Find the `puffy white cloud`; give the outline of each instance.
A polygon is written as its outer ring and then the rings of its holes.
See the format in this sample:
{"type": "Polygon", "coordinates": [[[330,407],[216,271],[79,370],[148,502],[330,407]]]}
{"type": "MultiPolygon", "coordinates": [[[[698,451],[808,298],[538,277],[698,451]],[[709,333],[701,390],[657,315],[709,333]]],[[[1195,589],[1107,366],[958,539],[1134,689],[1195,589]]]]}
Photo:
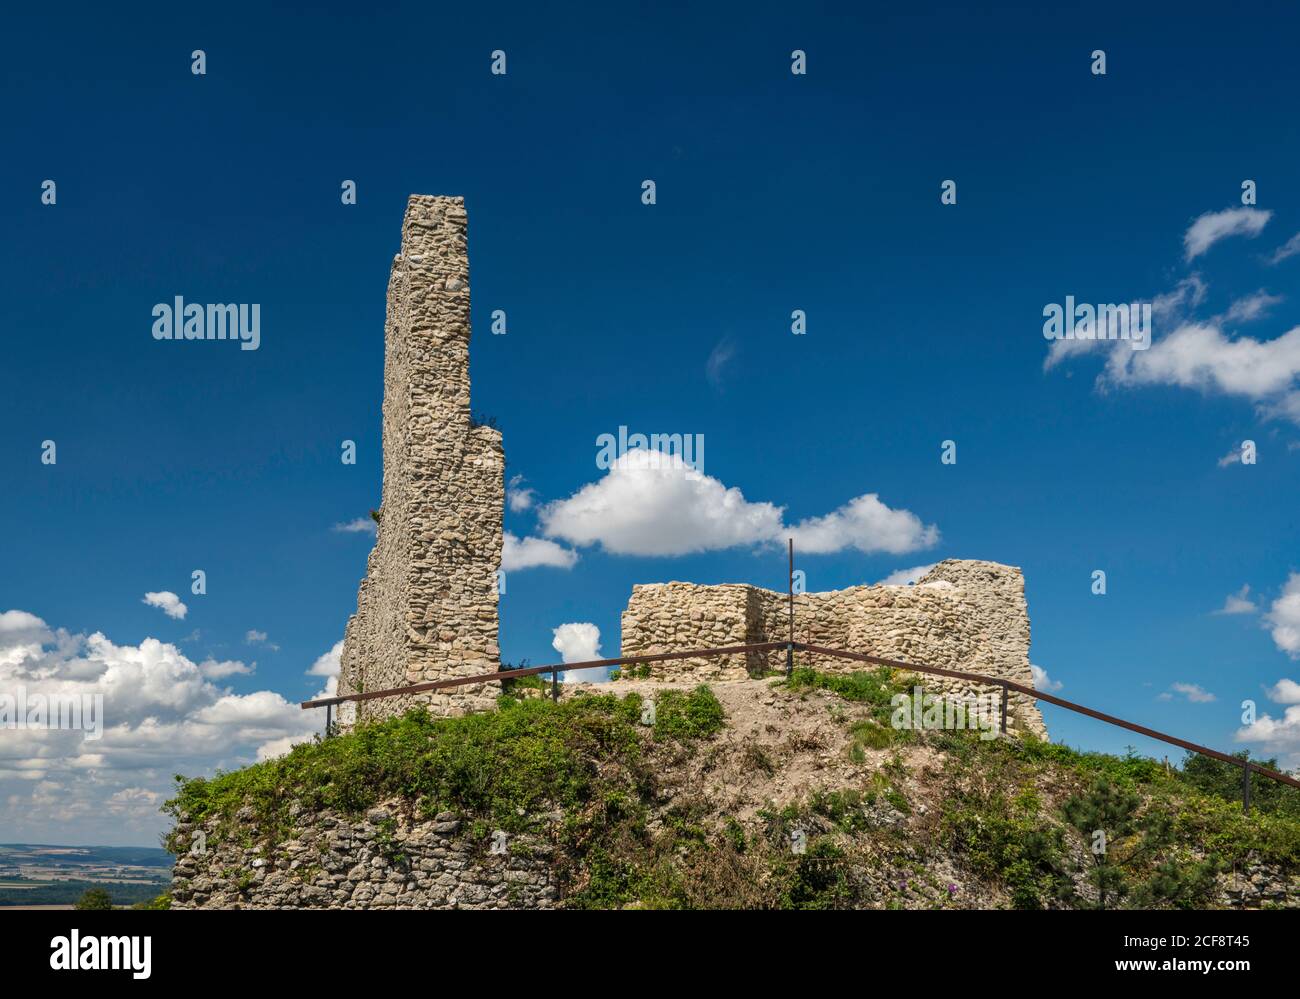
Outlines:
{"type": "Polygon", "coordinates": [[[1269,699],[1282,704],[1300,704],[1300,684],[1288,678],[1281,678],[1268,692],[1269,699]]]}
{"type": "Polygon", "coordinates": [[[337,523],[332,527],[333,532],[348,533],[361,533],[373,535],[377,533],[377,524],[372,517],[364,517],[345,522],[337,523]]]}
{"type": "Polygon", "coordinates": [[[1204,253],[1218,241],[1233,236],[1242,236],[1253,238],[1259,235],[1271,217],[1271,211],[1250,207],[1237,207],[1215,212],[1205,212],[1193,222],[1184,235],[1185,258],[1189,261],[1204,253]]]}
{"type": "MultiPolygon", "coordinates": [[[[574,622],[562,624],[553,630],[552,647],[561,654],[561,662],[568,663],[590,661],[600,659],[600,632],[597,626],[589,622],[574,622]]],[[[604,668],[594,668],[561,673],[561,682],[598,682],[609,672],[604,668]]]]}
{"type": "Polygon", "coordinates": [[[507,504],[512,512],[524,512],[528,510],[534,505],[535,497],[535,491],[531,488],[523,486],[524,478],[522,474],[518,474],[510,478],[506,493],[507,504]]]}
{"type": "Polygon", "coordinates": [[[188,609],[175,593],[168,591],[160,591],[158,592],[148,592],[144,595],[143,602],[150,606],[163,610],[166,615],[174,619],[182,619],[186,616],[188,609]]]}
{"type": "Polygon", "coordinates": [[[206,679],[212,680],[221,679],[229,676],[241,674],[250,674],[254,672],[255,664],[251,666],[237,660],[218,661],[212,658],[208,658],[199,664],[199,670],[206,679]]]}
{"type": "Polygon", "coordinates": [[[1060,689],[1063,685],[1061,682],[1052,680],[1049,676],[1046,670],[1036,665],[1031,664],[1032,684],[1035,689],[1048,692],[1052,692],[1060,689]]]}
{"type": "Polygon", "coordinates": [[[570,569],[578,559],[577,552],[567,549],[553,541],[535,537],[519,538],[510,532],[505,532],[503,537],[502,568],[508,572],[543,566],[570,569]]]}
{"type": "Polygon", "coordinates": [[[1180,694],[1190,702],[1199,703],[1206,703],[1216,701],[1216,695],[1205,690],[1198,685],[1184,682],[1176,682],[1171,685],[1170,690],[1159,695],[1159,700],[1172,700],[1176,694],[1180,694]]]}
{"type": "Polygon", "coordinates": [[[1235,594],[1229,594],[1225,599],[1224,605],[1213,613],[1219,615],[1231,615],[1252,614],[1258,611],[1257,605],[1249,598],[1250,586],[1246,584],[1235,594]]]}
{"type": "Polygon", "coordinates": [[[891,509],[879,500],[878,494],[870,493],[858,497],[829,514],[804,520],[789,529],[797,548],[806,554],[832,553],[852,548],[865,553],[883,552],[901,554],[931,547],[939,541],[939,530],[933,525],[926,525],[911,511],[891,509]]]}
{"type": "Polygon", "coordinates": [[[924,525],[912,512],[888,508],[875,493],[860,496],[831,513],[788,526],[783,523],[783,508],[768,502],[749,502],[740,490],[693,469],[677,455],[638,447],[615,459],[604,478],[587,485],[567,499],[550,502],[538,511],[544,534],[580,547],[599,544],[609,553],[629,555],[677,555],[782,542],[791,535],[805,554],[836,552],[850,547],[865,552],[905,553],[936,544],[939,534],[937,527],[924,525]]]}
{"type": "Polygon", "coordinates": [[[341,639],[326,652],[317,658],[307,672],[310,675],[316,676],[337,677],[341,669],[341,655],[343,648],[343,640],[341,639]]]}
{"type": "Polygon", "coordinates": [[[1162,384],[1205,390],[1215,390],[1256,400],[1279,395],[1291,389],[1300,371],[1300,326],[1274,339],[1263,341],[1248,337],[1229,339],[1215,324],[1189,323],[1158,339],[1145,352],[1112,353],[1106,376],[1115,384],[1162,384]]]}
{"type": "Polygon", "coordinates": [[[937,562],[896,570],[879,581],[877,585],[909,585],[914,584],[936,566],[937,562]]]}
{"type": "Polygon", "coordinates": [[[323,721],[270,690],[241,695],[215,685],[212,679],[248,670],[242,663],[193,662],[174,645],[146,637],[139,645],[117,645],[101,633],[75,635],[50,629],[35,615],[12,611],[0,617],[0,690],[11,697],[75,700],[87,704],[101,701],[100,731],[36,727],[0,728],[0,802],[4,802],[6,836],[28,841],[149,842],[166,826],[156,807],[171,791],[171,775],[178,771],[194,775],[242,765],[283,744],[310,738],[323,721]],[[115,816],[110,830],[103,822],[106,812],[115,816]]]}
{"type": "Polygon", "coordinates": [[[1289,576],[1281,594],[1272,604],[1264,619],[1271,631],[1271,635],[1278,649],[1286,653],[1293,659],[1300,659],[1300,573],[1293,572],[1289,576]]]}

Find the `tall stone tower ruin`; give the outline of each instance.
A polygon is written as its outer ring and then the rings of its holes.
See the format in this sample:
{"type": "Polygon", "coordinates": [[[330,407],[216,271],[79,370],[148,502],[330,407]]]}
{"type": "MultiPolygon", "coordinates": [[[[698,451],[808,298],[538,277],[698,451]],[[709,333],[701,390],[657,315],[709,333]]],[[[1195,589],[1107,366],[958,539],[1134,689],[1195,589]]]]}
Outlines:
{"type": "MultiPolygon", "coordinates": [[[[470,313],[466,214],[462,198],[415,195],[409,199],[403,222],[400,253],[394,258],[388,283],[382,418],[383,476],[377,539],[359,590],[357,611],[346,626],[338,694],[365,692],[493,671],[499,666],[497,571],[501,565],[504,498],[504,456],[500,432],[471,421],[469,365],[470,313]]],[[[356,713],[341,712],[342,722],[400,714],[418,702],[437,714],[457,714],[495,704],[496,684],[481,684],[427,694],[356,701],[356,713]]]]}

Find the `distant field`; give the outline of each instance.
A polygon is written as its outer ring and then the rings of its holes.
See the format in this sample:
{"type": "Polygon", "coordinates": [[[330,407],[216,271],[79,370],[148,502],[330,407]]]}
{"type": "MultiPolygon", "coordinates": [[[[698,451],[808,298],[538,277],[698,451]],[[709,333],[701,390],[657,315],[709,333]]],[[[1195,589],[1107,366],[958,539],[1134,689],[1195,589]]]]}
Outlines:
{"type": "Polygon", "coordinates": [[[105,889],[115,905],[128,905],[153,899],[169,887],[173,857],[166,851],[158,848],[140,847],[67,846],[0,843],[0,907],[67,906],[76,903],[88,888],[105,889]]]}

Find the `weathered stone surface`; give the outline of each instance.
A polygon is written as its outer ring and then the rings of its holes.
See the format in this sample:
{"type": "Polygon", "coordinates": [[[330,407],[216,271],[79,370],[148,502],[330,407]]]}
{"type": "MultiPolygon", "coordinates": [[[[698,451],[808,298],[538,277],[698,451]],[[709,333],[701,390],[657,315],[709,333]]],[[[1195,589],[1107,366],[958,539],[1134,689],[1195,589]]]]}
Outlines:
{"type": "Polygon", "coordinates": [[[430,821],[407,817],[401,801],[392,801],[374,822],[375,810],[359,820],[328,812],[304,814],[305,827],[296,840],[248,849],[233,841],[219,842],[219,823],[215,820],[202,827],[213,845],[205,854],[181,853],[173,870],[172,909],[221,908],[399,908],[432,909],[553,908],[560,896],[550,827],[533,834],[473,841],[466,832],[445,831],[445,826],[462,826],[457,820],[430,821]]]}
{"type": "MultiPolygon", "coordinates": [[[[346,627],[339,685],[340,695],[494,671],[499,666],[497,572],[501,562],[504,497],[504,455],[499,431],[471,422],[469,369],[470,303],[465,209],[461,198],[414,195],[409,200],[402,228],[401,251],[393,261],[388,288],[383,415],[383,487],[377,537],[358,596],[358,609],[346,627]]],[[[425,695],[375,699],[342,706],[340,722],[402,713],[416,702],[443,716],[493,706],[498,685],[483,683],[425,695]]]]}
{"type": "MultiPolygon", "coordinates": [[[[938,564],[914,586],[877,585],[795,595],[795,641],[1008,679],[1032,687],[1029,657],[1030,627],[1020,569],[987,561],[948,560],[938,564]]],[[[622,618],[622,655],[638,655],[784,640],[789,636],[787,595],[743,584],[706,585],[672,582],[636,586],[622,618]]],[[[650,678],[675,681],[741,679],[785,668],[785,651],[664,662],[654,665],[650,678]]],[[[1010,725],[1047,737],[1035,699],[1014,692],[1009,699],[1010,725]]],[[[991,687],[927,675],[922,681],[927,690],[960,696],[987,694],[991,687]]],[[[850,661],[798,653],[799,663],[832,673],[864,668],[850,661]]]]}

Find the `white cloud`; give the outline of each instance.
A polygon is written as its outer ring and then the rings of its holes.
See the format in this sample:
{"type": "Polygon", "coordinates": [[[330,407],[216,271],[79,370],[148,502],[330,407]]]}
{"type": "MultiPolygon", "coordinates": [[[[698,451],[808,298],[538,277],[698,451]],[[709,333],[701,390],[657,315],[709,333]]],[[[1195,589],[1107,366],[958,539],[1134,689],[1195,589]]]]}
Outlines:
{"type": "Polygon", "coordinates": [[[1240,449],[1234,447],[1217,460],[1217,466],[1223,468],[1242,462],[1242,453],[1240,449]]]}
{"type": "MultiPolygon", "coordinates": [[[[600,632],[597,626],[589,622],[564,623],[553,630],[553,648],[561,654],[561,662],[568,663],[589,661],[600,659],[600,632]]],[[[607,673],[606,668],[594,668],[561,673],[561,682],[599,682],[607,673]]]]}
{"type": "Polygon", "coordinates": [[[246,632],[245,639],[246,644],[253,645],[264,645],[273,651],[279,651],[279,645],[268,641],[267,633],[257,630],[251,629],[246,632]]]}
{"type": "Polygon", "coordinates": [[[1264,317],[1273,306],[1281,303],[1285,297],[1272,295],[1261,289],[1253,293],[1233,301],[1222,319],[1229,323],[1240,323],[1253,321],[1264,317]]]}
{"type": "Polygon", "coordinates": [[[373,535],[377,533],[377,524],[371,516],[334,524],[332,528],[333,532],[350,533],[363,533],[373,535]]]}
{"type": "Polygon", "coordinates": [[[568,499],[553,501],[538,510],[544,534],[580,547],[598,544],[615,555],[676,555],[782,542],[791,535],[805,554],[832,552],[852,548],[865,552],[905,553],[936,544],[939,534],[937,527],[924,525],[912,512],[890,509],[874,494],[861,495],[832,513],[787,526],[783,522],[784,509],[769,502],[749,502],[740,491],[689,467],[678,455],[635,448],[614,461],[604,478],[583,487],[568,499]]]}
{"type": "Polygon", "coordinates": [[[1060,682],[1051,680],[1046,670],[1036,665],[1031,664],[1032,684],[1035,689],[1050,692],[1058,690],[1064,685],[1060,682]]]}
{"type": "Polygon", "coordinates": [[[157,812],[157,799],[170,796],[172,773],[196,775],[251,763],[263,749],[310,738],[323,720],[269,690],[240,695],[215,685],[212,674],[240,672],[229,664],[191,661],[175,645],[147,637],[137,646],[115,644],[103,634],[75,635],[50,629],[35,615],[12,611],[0,617],[0,691],[24,690],[29,701],[38,694],[50,698],[103,697],[102,738],[87,740],[85,732],[69,730],[0,729],[0,801],[5,803],[5,835],[16,840],[104,842],[107,831],[119,842],[147,842],[168,825],[157,812]],[[111,831],[102,822],[106,811],[115,815],[111,831]]]}
{"type": "Polygon", "coordinates": [[[254,673],[255,665],[249,666],[241,661],[232,660],[224,661],[218,661],[212,658],[208,658],[199,664],[199,670],[206,679],[215,680],[234,675],[254,673]]]}
{"type": "Polygon", "coordinates": [[[1183,695],[1187,701],[1195,703],[1206,703],[1216,701],[1216,695],[1205,690],[1198,685],[1184,682],[1174,682],[1169,689],[1174,693],[1166,692],[1159,695],[1159,700],[1173,700],[1175,693],[1183,695]]]}
{"type": "Polygon", "coordinates": [[[524,478],[520,473],[510,479],[507,487],[506,496],[509,509],[513,512],[525,512],[533,506],[535,501],[535,492],[532,488],[523,486],[524,478]]]}
{"type": "Polygon", "coordinates": [[[879,581],[877,585],[909,585],[914,584],[936,566],[937,562],[896,570],[879,581]]]}
{"type": "Polygon", "coordinates": [[[185,619],[188,609],[175,593],[168,591],[160,591],[158,592],[148,592],[144,595],[143,602],[149,605],[163,610],[166,615],[174,619],[185,619]]]}
{"type": "Polygon", "coordinates": [[[1300,573],[1291,572],[1281,594],[1272,604],[1264,619],[1271,629],[1271,635],[1278,649],[1286,653],[1293,659],[1300,659],[1300,573]]]}
{"type": "Polygon", "coordinates": [[[882,552],[901,554],[931,547],[939,541],[939,530],[933,525],[924,525],[916,515],[908,511],[891,509],[879,500],[878,494],[870,493],[858,497],[829,514],[804,520],[790,528],[797,549],[807,554],[830,553],[852,548],[865,553],[882,552]]]}
{"type": "Polygon", "coordinates": [[[1283,704],[1300,704],[1300,684],[1288,678],[1281,678],[1268,692],[1269,698],[1275,702],[1283,704]]]}
{"type": "Polygon", "coordinates": [[[1297,233],[1271,255],[1268,262],[1275,265],[1290,257],[1300,254],[1300,233],[1297,233]]]}
{"type": "MultiPolygon", "coordinates": [[[[1167,385],[1242,396],[1288,415],[1297,379],[1300,375],[1300,326],[1272,340],[1259,340],[1248,337],[1230,339],[1213,323],[1186,323],[1141,352],[1119,351],[1111,353],[1105,380],[1114,385],[1167,385]]],[[[1300,423],[1300,408],[1294,415],[1300,423]]]]}
{"type": "Polygon", "coordinates": [[[1275,718],[1266,713],[1260,714],[1251,725],[1240,728],[1235,735],[1236,741],[1261,744],[1267,754],[1278,756],[1284,768],[1293,769],[1300,767],[1300,704],[1293,703],[1285,708],[1281,718],[1275,718]]]}
{"type": "Polygon", "coordinates": [[[341,657],[344,641],[340,639],[334,646],[315,660],[307,672],[310,675],[332,677],[337,677],[341,669],[341,657]]]}
{"type": "Polygon", "coordinates": [[[1231,594],[1226,597],[1224,605],[1213,613],[1219,615],[1231,615],[1252,614],[1258,611],[1257,605],[1249,598],[1250,586],[1246,584],[1235,594],[1231,594]]]}
{"type": "Polygon", "coordinates": [[[508,572],[543,566],[571,569],[578,559],[578,553],[549,540],[535,537],[519,538],[507,530],[503,535],[502,568],[508,572]]]}
{"type": "Polygon", "coordinates": [[[1185,259],[1189,261],[1204,253],[1215,243],[1225,238],[1238,235],[1253,238],[1259,235],[1271,217],[1272,212],[1251,207],[1236,207],[1217,212],[1207,212],[1198,217],[1190,226],[1184,236],[1185,259]]]}

